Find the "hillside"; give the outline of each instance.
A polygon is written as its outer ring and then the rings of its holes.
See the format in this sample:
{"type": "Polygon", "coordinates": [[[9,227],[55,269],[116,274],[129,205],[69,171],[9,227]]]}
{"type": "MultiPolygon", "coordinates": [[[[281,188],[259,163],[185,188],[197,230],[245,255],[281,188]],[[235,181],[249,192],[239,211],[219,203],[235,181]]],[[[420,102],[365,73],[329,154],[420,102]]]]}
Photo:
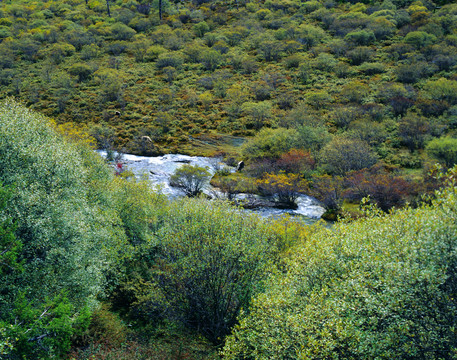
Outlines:
{"type": "Polygon", "coordinates": [[[457,5],[443,1],[392,1],[359,3],[326,1],[264,1],[171,2],[76,0],[35,2],[20,0],[2,2],[0,8],[0,97],[14,96],[31,108],[53,118],[66,133],[88,133],[96,147],[151,156],[171,152],[199,155],[218,155],[232,165],[243,158],[247,165],[245,176],[216,178],[214,184],[233,193],[246,192],[277,196],[277,189],[286,184],[287,192],[305,192],[318,198],[327,208],[326,218],[333,219],[345,209],[353,216],[360,216],[356,206],[367,195],[385,211],[409,203],[417,204],[421,196],[438,188],[429,173],[437,161],[446,169],[457,163],[457,77],[457,5]],[[294,176],[307,180],[299,185],[294,176]]]}
{"type": "Polygon", "coordinates": [[[304,138],[317,137],[313,144],[305,143],[301,146],[315,153],[326,142],[324,134],[315,135],[310,127],[331,134],[343,134],[363,140],[386,162],[404,167],[420,167],[423,159],[419,153],[430,139],[455,132],[456,117],[457,7],[453,4],[401,0],[359,3],[326,1],[251,1],[179,2],[162,1],[163,17],[159,19],[158,2],[123,0],[110,1],[110,17],[104,0],[33,1],[5,0],[0,5],[0,97],[15,96],[31,107],[62,123],[71,122],[80,126],[102,124],[115,130],[108,140],[132,153],[148,154],[171,152],[209,154],[219,150],[229,150],[233,140],[224,135],[249,136],[264,127],[296,129],[304,138]],[[144,140],[143,136],[149,136],[153,143],[144,140]]]}
{"type": "MultiPolygon", "coordinates": [[[[453,1],[395,0],[354,2],[327,0],[206,1],[132,0],[0,0],[0,278],[0,357],[4,359],[199,359],[344,358],[455,359],[456,281],[455,277],[457,125],[457,5],[453,1]],[[218,169],[212,182],[228,201],[195,197],[170,201],[125,171],[116,172],[92,151],[94,147],[150,156],[172,152],[215,157],[218,169]],[[266,221],[233,208],[239,192],[261,194],[277,207],[294,207],[299,193],[314,195],[327,208],[326,218],[340,221],[330,230],[318,224],[309,227],[289,217],[266,221]],[[246,168],[232,175],[218,160],[234,165],[244,159],[246,168]]],[[[187,168],[187,172],[205,174],[205,169],[187,168]]]]}

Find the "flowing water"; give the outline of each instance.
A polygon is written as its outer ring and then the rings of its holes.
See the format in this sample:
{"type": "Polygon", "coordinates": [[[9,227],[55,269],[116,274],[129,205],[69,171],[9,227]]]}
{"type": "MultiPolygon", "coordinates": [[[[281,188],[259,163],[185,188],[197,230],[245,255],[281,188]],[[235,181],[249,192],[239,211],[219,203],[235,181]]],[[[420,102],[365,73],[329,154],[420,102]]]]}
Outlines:
{"type": "MultiPolygon", "coordinates": [[[[188,164],[203,167],[207,167],[211,174],[215,173],[214,158],[190,156],[177,154],[168,154],[163,156],[153,157],[146,157],[127,154],[123,154],[120,161],[126,169],[132,172],[138,177],[147,177],[153,186],[155,186],[164,194],[171,198],[173,198],[184,195],[179,189],[171,187],[168,182],[171,174],[178,168],[184,164],[188,164]]],[[[283,214],[288,214],[302,218],[306,223],[312,223],[320,219],[325,210],[316,199],[306,195],[301,195],[297,200],[298,209],[279,209],[268,207],[264,207],[253,210],[244,210],[254,212],[266,217],[277,217],[283,214]]],[[[202,191],[210,197],[216,197],[221,194],[208,183],[202,191]]],[[[243,194],[238,194],[236,199],[242,199],[253,195],[243,194]]],[[[97,151],[101,156],[106,157],[106,152],[102,151],[97,151]]],[[[234,172],[234,168],[229,169],[234,172]]]]}

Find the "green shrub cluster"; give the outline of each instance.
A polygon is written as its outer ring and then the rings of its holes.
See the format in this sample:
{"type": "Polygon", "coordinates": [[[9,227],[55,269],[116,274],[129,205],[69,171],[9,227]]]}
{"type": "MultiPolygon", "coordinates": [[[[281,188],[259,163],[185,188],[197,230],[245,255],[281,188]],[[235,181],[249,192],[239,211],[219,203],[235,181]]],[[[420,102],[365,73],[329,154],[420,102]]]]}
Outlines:
{"type": "Polygon", "coordinates": [[[331,230],[323,229],[298,248],[286,268],[285,273],[274,277],[269,281],[265,292],[256,297],[249,312],[243,313],[237,326],[227,341],[223,351],[224,359],[278,359],[283,358],[306,359],[339,358],[351,359],[378,358],[453,359],[456,355],[455,323],[457,307],[455,298],[456,278],[456,187],[441,192],[431,206],[397,211],[387,216],[373,210],[369,211],[368,218],[347,224],[337,224],[331,230]]]}
{"type": "Polygon", "coordinates": [[[261,291],[265,280],[288,250],[307,233],[303,226],[291,224],[287,232],[254,216],[249,216],[223,202],[212,203],[204,199],[183,199],[170,203],[147,183],[119,175],[84,143],[71,141],[56,132],[55,125],[46,118],[25,108],[12,100],[0,103],[0,183],[0,269],[1,273],[0,302],[1,355],[8,359],[33,358],[64,358],[72,346],[91,347],[98,343],[120,348],[128,342],[126,327],[106,307],[100,308],[100,302],[106,303],[152,337],[161,327],[193,330],[215,344],[221,344],[230,332],[242,308],[247,309],[253,295],[261,291]]]}
{"type": "Polygon", "coordinates": [[[147,225],[152,216],[146,203],[153,203],[153,192],[147,187],[135,186],[115,179],[113,173],[90,148],[67,141],[57,134],[48,119],[30,111],[9,99],[0,103],[0,176],[2,200],[0,233],[2,237],[0,244],[2,282],[0,288],[0,325],[13,347],[12,358],[27,356],[39,358],[56,356],[61,357],[69,350],[73,337],[83,334],[89,324],[90,314],[98,299],[103,297],[108,286],[115,278],[113,268],[123,258],[130,254],[131,244],[147,241],[147,225]]]}

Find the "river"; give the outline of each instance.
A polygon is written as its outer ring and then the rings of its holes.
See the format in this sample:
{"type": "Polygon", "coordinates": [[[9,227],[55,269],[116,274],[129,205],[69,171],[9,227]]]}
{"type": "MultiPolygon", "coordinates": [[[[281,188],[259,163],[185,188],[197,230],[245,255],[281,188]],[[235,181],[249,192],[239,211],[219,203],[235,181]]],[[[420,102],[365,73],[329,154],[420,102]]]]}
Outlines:
{"type": "MultiPolygon", "coordinates": [[[[176,169],[184,164],[188,164],[203,167],[207,167],[211,174],[215,174],[214,163],[214,159],[206,157],[191,156],[176,154],[171,154],[155,157],[146,157],[127,154],[123,154],[120,161],[126,169],[132,172],[138,177],[142,177],[147,176],[152,185],[158,188],[164,194],[170,198],[174,198],[183,195],[179,189],[170,186],[168,181],[170,176],[176,169]]],[[[301,218],[305,222],[309,224],[313,223],[320,219],[325,210],[316,199],[303,194],[298,198],[297,205],[297,209],[278,209],[269,207],[265,207],[246,211],[253,212],[265,217],[277,217],[285,213],[301,218]]],[[[217,196],[218,192],[211,185],[207,184],[202,192],[211,197],[217,196]]],[[[238,199],[249,196],[246,194],[237,194],[238,199]]],[[[106,157],[106,152],[102,151],[97,151],[101,156],[106,157]]],[[[235,168],[230,168],[231,172],[235,171],[235,168]]]]}

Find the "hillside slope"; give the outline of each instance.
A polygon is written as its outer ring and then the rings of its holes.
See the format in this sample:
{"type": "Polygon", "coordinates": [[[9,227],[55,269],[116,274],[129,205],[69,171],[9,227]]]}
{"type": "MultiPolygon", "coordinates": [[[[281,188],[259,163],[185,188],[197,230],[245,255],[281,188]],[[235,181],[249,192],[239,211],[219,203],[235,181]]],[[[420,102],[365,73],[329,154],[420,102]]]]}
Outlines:
{"type": "Polygon", "coordinates": [[[163,2],[163,20],[159,19],[157,4],[138,0],[110,0],[110,18],[104,0],[74,0],[35,2],[20,0],[6,0],[0,6],[0,96],[13,95],[26,101],[29,106],[63,122],[72,122],[79,125],[103,123],[114,129],[115,135],[110,141],[130,152],[149,154],[171,151],[209,153],[219,150],[218,141],[227,146],[220,134],[251,135],[263,127],[282,127],[298,129],[307,134],[311,125],[332,133],[347,133],[368,142],[383,160],[400,166],[415,167],[421,161],[416,154],[405,153],[401,149],[420,150],[430,138],[454,131],[456,120],[457,8],[455,4],[397,0],[391,1],[358,3],[326,1],[271,1],[163,2]],[[206,142],[196,141],[201,135],[206,142]],[[154,142],[145,141],[146,135],[154,142]]]}

